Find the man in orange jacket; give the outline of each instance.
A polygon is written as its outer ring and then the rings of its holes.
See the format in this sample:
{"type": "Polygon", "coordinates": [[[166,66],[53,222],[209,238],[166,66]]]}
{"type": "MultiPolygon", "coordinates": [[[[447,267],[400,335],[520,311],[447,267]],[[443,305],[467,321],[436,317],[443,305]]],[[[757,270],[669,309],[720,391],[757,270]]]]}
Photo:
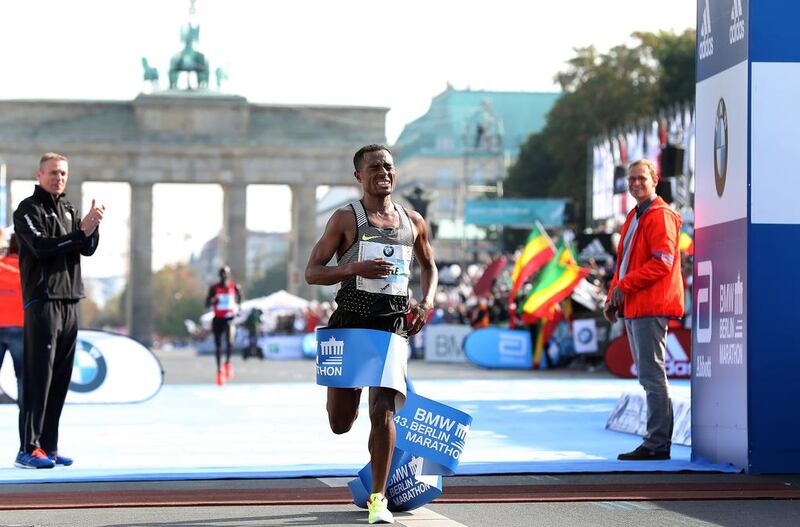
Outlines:
{"type": "Polygon", "coordinates": [[[618,455],[618,460],[669,460],[673,425],[673,412],[668,390],[665,362],[667,327],[669,319],[682,317],[684,313],[684,295],[678,242],[682,220],[679,214],[668,206],[655,192],[658,177],[655,166],[649,160],[640,160],[629,165],[628,189],[638,205],[629,213],[623,226],[617,252],[617,264],[604,309],[604,316],[613,324],[618,317],[623,318],[640,384],[646,392],[647,404],[647,431],[642,444],[632,451],[618,455]]]}

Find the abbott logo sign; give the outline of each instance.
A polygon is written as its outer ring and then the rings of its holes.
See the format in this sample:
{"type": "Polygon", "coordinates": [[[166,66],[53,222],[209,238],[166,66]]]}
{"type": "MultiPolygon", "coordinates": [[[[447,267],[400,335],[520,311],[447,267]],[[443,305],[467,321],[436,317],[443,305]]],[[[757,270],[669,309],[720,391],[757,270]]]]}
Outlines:
{"type": "Polygon", "coordinates": [[[697,343],[710,343],[712,338],[713,314],[711,304],[711,295],[710,293],[713,288],[713,272],[712,261],[707,260],[698,262],[697,278],[699,286],[703,277],[708,277],[708,285],[705,287],[698,287],[697,292],[696,312],[697,328],[697,343]],[[702,321],[707,319],[707,325],[703,326],[702,321]]]}

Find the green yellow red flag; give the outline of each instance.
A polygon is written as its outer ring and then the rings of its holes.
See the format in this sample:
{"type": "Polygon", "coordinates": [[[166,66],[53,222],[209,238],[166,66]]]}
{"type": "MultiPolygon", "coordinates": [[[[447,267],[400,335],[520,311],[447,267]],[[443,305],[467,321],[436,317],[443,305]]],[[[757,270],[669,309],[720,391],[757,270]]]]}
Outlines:
{"type": "Polygon", "coordinates": [[[520,255],[517,259],[512,274],[512,286],[509,297],[513,301],[517,293],[529,278],[538,270],[551,260],[555,254],[555,249],[552,241],[541,224],[538,221],[534,226],[520,255]]]}
{"type": "Polygon", "coordinates": [[[543,318],[548,318],[556,304],[569,296],[577,285],[588,274],[589,270],[578,266],[570,247],[562,245],[557,254],[540,272],[537,282],[525,299],[518,308],[522,322],[531,323],[543,318]]]}

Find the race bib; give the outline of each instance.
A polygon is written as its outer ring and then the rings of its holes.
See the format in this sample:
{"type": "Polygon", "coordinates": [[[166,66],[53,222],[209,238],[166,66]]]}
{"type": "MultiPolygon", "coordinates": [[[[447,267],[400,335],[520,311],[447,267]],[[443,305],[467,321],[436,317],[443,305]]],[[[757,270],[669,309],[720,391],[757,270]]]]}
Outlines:
{"type": "Polygon", "coordinates": [[[217,294],[217,300],[216,309],[221,310],[235,310],[235,301],[232,294],[227,293],[217,294]]]}
{"type": "Polygon", "coordinates": [[[381,258],[393,264],[392,274],[384,278],[370,279],[359,276],[356,277],[356,286],[358,290],[374,293],[387,294],[399,296],[406,296],[408,292],[412,254],[412,250],[410,246],[386,244],[361,240],[359,244],[359,261],[381,258]]]}

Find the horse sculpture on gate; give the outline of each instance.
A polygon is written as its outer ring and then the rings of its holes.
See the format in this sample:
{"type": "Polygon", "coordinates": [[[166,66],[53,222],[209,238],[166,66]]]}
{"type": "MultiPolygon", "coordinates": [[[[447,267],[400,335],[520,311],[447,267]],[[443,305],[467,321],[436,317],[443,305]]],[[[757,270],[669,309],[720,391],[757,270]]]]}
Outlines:
{"type": "Polygon", "coordinates": [[[194,43],[199,40],[199,27],[190,24],[181,29],[181,39],[184,43],[184,49],[171,58],[169,72],[169,85],[170,89],[176,89],[178,84],[178,79],[181,72],[187,72],[187,85],[189,89],[192,89],[190,73],[194,72],[196,76],[196,88],[205,88],[208,86],[209,74],[209,66],[204,55],[198,51],[194,49],[194,43]]]}
{"type": "Polygon", "coordinates": [[[146,57],[142,57],[143,75],[143,80],[151,83],[154,90],[158,88],[159,75],[158,70],[154,67],[150,66],[146,57]]]}

